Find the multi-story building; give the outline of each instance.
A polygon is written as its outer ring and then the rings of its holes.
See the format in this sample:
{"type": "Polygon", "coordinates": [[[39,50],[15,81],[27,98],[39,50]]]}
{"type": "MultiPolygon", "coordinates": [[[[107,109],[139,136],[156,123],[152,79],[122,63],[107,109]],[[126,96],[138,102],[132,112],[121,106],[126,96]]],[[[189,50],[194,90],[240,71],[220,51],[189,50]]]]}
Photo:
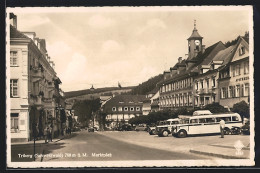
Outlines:
{"type": "Polygon", "coordinates": [[[33,138],[33,130],[37,136],[42,135],[44,127],[47,125],[51,125],[55,135],[55,131],[59,131],[59,117],[57,117],[56,108],[62,98],[59,91],[59,85],[61,82],[54,70],[55,63],[51,60],[47,53],[45,41],[46,40],[37,38],[35,32],[25,32],[23,33],[17,30],[17,23],[15,14],[10,14],[10,18],[12,25],[10,25],[10,86],[11,116],[10,114],[11,122],[11,137],[12,141],[27,141],[33,138]]]}
{"type": "Polygon", "coordinates": [[[138,116],[142,115],[143,108],[143,102],[146,98],[145,95],[117,95],[109,100],[103,105],[102,112],[107,114],[106,118],[107,124],[107,126],[112,128],[117,127],[123,124],[127,124],[129,119],[138,116]]]}
{"type": "Polygon", "coordinates": [[[219,96],[219,89],[218,91],[219,85],[218,81],[219,79],[219,70],[223,67],[228,64],[233,53],[235,46],[236,45],[232,45],[232,46],[220,51],[213,57],[211,61],[208,59],[209,60],[204,60],[200,66],[199,67],[199,73],[194,79],[194,106],[197,107],[204,107],[205,105],[219,102],[220,97],[219,96]]]}
{"type": "Polygon", "coordinates": [[[250,34],[246,33],[245,37],[239,37],[238,41],[233,50],[232,55],[228,64],[221,69],[219,73],[219,86],[220,98],[219,103],[224,106],[227,106],[232,108],[234,104],[240,102],[240,101],[244,101],[249,104],[250,91],[249,89],[250,85],[249,80],[249,35],[250,34]]]}
{"type": "Polygon", "coordinates": [[[181,107],[193,108],[195,106],[194,97],[193,84],[194,86],[194,78],[198,75],[200,70],[204,71],[207,68],[203,64],[204,61],[211,61],[216,54],[221,50],[225,49],[223,42],[218,42],[209,47],[205,49],[205,45],[202,45],[203,36],[202,38],[196,28],[196,24],[194,24],[194,28],[192,34],[188,39],[188,58],[183,60],[180,56],[174,67],[170,68],[170,71],[164,71],[164,80],[158,84],[160,87],[159,93],[160,92],[159,102],[160,110],[167,109],[172,109],[176,108],[181,107]]]}

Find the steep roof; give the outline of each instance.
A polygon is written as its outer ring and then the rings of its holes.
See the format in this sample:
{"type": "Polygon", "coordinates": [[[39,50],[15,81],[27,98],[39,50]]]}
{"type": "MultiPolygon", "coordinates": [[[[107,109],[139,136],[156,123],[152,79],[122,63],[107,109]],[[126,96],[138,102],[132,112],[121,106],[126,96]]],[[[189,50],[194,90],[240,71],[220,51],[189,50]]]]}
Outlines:
{"type": "Polygon", "coordinates": [[[199,34],[197,29],[196,28],[195,26],[191,35],[187,40],[196,39],[201,39],[204,38],[199,35],[201,34],[199,34]]]}
{"type": "Polygon", "coordinates": [[[227,48],[218,52],[217,54],[213,59],[213,61],[223,61],[223,64],[221,65],[224,65],[231,61],[232,55],[235,51],[234,51],[236,47],[236,45],[231,45],[233,46],[230,46],[227,48]]]}
{"type": "Polygon", "coordinates": [[[22,38],[29,39],[29,37],[28,37],[19,31],[14,27],[11,25],[10,26],[10,38],[22,38]]]}
{"type": "Polygon", "coordinates": [[[141,106],[143,105],[143,101],[146,100],[146,96],[144,95],[118,95],[112,98],[108,101],[106,103],[104,106],[104,111],[110,113],[112,111],[112,107],[116,107],[131,106],[141,106]]]}
{"type": "Polygon", "coordinates": [[[203,64],[204,60],[208,61],[210,62],[213,58],[219,51],[224,49],[225,48],[224,44],[220,41],[216,43],[207,48],[206,48],[204,53],[200,52],[199,52],[197,56],[191,59],[192,61],[196,62],[187,70],[186,68],[181,70],[179,74],[175,74],[171,77],[157,84],[161,85],[160,84],[168,83],[174,80],[178,80],[189,76],[196,75],[198,72],[198,66],[202,64],[203,64]]]}

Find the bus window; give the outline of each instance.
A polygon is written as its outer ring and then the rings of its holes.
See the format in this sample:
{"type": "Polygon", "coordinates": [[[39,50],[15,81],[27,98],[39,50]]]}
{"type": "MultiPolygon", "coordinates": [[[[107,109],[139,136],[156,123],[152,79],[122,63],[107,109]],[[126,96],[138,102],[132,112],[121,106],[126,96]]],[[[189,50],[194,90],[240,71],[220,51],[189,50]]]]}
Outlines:
{"type": "Polygon", "coordinates": [[[179,124],[179,121],[173,121],[172,124],[179,124]]]}
{"type": "Polygon", "coordinates": [[[225,117],[224,121],[227,122],[231,121],[231,117],[225,117]]]}
{"type": "Polygon", "coordinates": [[[216,122],[220,122],[222,118],[224,121],[225,119],[225,117],[217,117],[216,120],[216,122]]]}
{"type": "Polygon", "coordinates": [[[206,123],[206,119],[204,118],[200,119],[199,118],[199,123],[206,123]]]}
{"type": "Polygon", "coordinates": [[[236,116],[232,116],[232,121],[239,121],[238,117],[236,116]]]}
{"type": "Polygon", "coordinates": [[[198,119],[191,119],[190,122],[193,123],[198,123],[198,119]]]}
{"type": "Polygon", "coordinates": [[[206,123],[214,123],[215,122],[215,118],[206,118],[206,123]]]}

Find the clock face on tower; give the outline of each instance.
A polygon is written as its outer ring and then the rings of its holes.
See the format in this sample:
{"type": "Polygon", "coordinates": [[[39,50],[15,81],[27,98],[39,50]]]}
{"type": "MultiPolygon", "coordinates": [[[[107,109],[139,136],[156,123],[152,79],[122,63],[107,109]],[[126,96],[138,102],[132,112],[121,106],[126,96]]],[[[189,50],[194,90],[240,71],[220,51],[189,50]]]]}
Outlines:
{"type": "Polygon", "coordinates": [[[200,43],[200,41],[199,40],[195,40],[195,45],[199,45],[200,43]]]}

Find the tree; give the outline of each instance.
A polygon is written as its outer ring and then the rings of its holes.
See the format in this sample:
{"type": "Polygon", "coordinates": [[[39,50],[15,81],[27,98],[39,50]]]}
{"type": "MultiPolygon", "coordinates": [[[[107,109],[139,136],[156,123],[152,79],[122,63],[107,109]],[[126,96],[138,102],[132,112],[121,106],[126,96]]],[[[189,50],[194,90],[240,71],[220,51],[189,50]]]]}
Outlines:
{"type": "Polygon", "coordinates": [[[241,117],[244,118],[248,118],[250,117],[250,113],[249,106],[245,101],[241,101],[241,102],[234,104],[233,107],[232,111],[237,113],[240,114],[241,117]]]}
{"type": "Polygon", "coordinates": [[[80,122],[83,124],[87,125],[89,121],[90,120],[94,117],[92,117],[92,111],[93,113],[97,111],[98,111],[100,107],[100,103],[99,99],[96,99],[92,100],[88,100],[76,101],[73,106],[74,112],[75,110],[75,115],[77,115],[79,119],[79,123],[80,122]]]}
{"type": "Polygon", "coordinates": [[[220,103],[211,103],[213,104],[209,104],[205,106],[204,110],[208,110],[213,113],[223,113],[228,111],[221,105],[218,104],[220,103]]]}

